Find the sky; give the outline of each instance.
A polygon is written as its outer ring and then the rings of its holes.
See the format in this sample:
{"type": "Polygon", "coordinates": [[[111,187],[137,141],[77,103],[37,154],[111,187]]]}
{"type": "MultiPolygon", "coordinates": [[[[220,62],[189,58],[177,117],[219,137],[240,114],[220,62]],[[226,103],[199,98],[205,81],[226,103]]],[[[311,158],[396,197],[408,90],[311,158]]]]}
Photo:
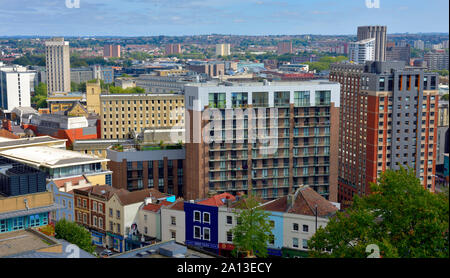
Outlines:
{"type": "Polygon", "coordinates": [[[0,0],[0,36],[152,36],[163,35],[172,36],[214,34],[253,35],[291,35],[312,34],[335,35],[356,35],[357,26],[366,25],[386,25],[389,33],[449,32],[449,0],[444,0],[0,0]],[[379,1],[379,7],[367,8],[366,1],[371,2],[379,1]],[[70,9],[71,3],[76,3],[70,9]]]}

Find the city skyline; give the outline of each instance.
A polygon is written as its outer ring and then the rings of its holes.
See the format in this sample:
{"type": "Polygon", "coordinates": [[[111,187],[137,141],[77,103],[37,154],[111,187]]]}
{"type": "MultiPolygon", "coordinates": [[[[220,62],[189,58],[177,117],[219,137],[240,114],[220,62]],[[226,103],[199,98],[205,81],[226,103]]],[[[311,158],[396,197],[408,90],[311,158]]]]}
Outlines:
{"type": "Polygon", "coordinates": [[[153,36],[162,35],[173,36],[215,34],[244,35],[288,35],[303,34],[326,35],[350,35],[356,33],[355,26],[374,25],[388,26],[388,33],[424,33],[433,32],[448,33],[448,1],[442,0],[427,1],[425,6],[417,0],[409,1],[379,1],[380,7],[367,8],[365,0],[334,1],[322,0],[307,3],[291,0],[239,0],[221,1],[173,0],[169,1],[157,0],[120,0],[79,0],[79,7],[68,8],[65,0],[48,0],[34,1],[26,0],[10,1],[0,0],[0,15],[8,24],[0,24],[0,36],[153,36]]]}

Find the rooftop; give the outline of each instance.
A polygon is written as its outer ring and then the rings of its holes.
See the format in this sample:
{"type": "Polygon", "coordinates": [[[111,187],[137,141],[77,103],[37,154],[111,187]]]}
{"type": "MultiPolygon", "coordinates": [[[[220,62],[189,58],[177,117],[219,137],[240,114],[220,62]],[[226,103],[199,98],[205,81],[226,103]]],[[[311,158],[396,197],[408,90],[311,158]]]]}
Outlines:
{"type": "Polygon", "coordinates": [[[2,257],[15,255],[21,253],[33,251],[45,248],[55,244],[57,244],[57,242],[48,241],[34,233],[27,230],[19,230],[21,231],[7,232],[9,233],[0,234],[0,258],[2,257]]]}
{"type": "Polygon", "coordinates": [[[184,245],[177,243],[173,240],[162,242],[136,249],[126,252],[111,256],[110,258],[213,258],[218,256],[210,253],[188,247],[184,245]]]}
{"type": "Polygon", "coordinates": [[[42,145],[47,143],[58,144],[63,144],[68,140],[64,139],[59,139],[48,136],[38,136],[40,137],[35,137],[19,139],[12,139],[8,138],[0,137],[0,151],[10,149],[16,148],[21,147],[19,148],[27,147],[35,145],[42,145]]]}
{"type": "Polygon", "coordinates": [[[210,206],[220,207],[221,206],[226,205],[226,200],[230,200],[232,202],[236,200],[236,197],[229,193],[223,193],[211,197],[207,199],[197,202],[197,204],[205,205],[210,206]]]}
{"type": "Polygon", "coordinates": [[[89,155],[67,150],[44,146],[28,147],[12,149],[0,151],[0,155],[18,161],[37,167],[42,166],[50,168],[55,168],[94,163],[98,163],[108,161],[108,159],[104,159],[89,155]]]}
{"type": "Polygon", "coordinates": [[[225,82],[221,82],[217,80],[212,81],[204,83],[190,83],[185,86],[189,87],[215,87],[219,86],[240,87],[249,87],[272,86],[283,86],[287,87],[298,86],[310,86],[328,84],[328,85],[333,84],[339,84],[336,82],[332,82],[325,79],[311,79],[313,80],[295,81],[271,81],[266,83],[264,82],[243,82],[235,81],[231,82],[229,81],[225,82]]]}
{"type": "Polygon", "coordinates": [[[267,202],[262,208],[269,211],[274,211],[304,215],[315,216],[315,207],[317,204],[317,213],[319,217],[327,217],[332,215],[339,209],[323,197],[310,187],[303,187],[298,189],[294,196],[290,195],[279,198],[273,201],[267,202]],[[291,205],[289,198],[293,198],[291,205]]]}

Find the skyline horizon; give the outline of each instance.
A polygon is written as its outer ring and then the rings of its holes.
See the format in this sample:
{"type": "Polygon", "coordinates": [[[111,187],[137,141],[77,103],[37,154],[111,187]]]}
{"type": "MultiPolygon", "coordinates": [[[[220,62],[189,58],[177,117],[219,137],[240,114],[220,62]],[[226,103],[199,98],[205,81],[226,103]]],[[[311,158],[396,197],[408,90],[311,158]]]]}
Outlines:
{"type": "Polygon", "coordinates": [[[397,0],[393,1],[379,0],[380,6],[370,8],[367,0],[348,0],[344,1],[330,0],[301,1],[293,0],[210,0],[206,1],[192,0],[79,0],[79,6],[71,6],[66,3],[74,0],[0,0],[0,19],[4,19],[4,24],[0,24],[0,36],[72,36],[76,37],[111,36],[125,37],[166,36],[192,36],[204,34],[221,34],[251,36],[286,35],[306,34],[311,35],[347,35],[356,34],[356,26],[379,25],[387,26],[389,34],[418,33],[449,33],[448,25],[449,17],[448,12],[449,4],[448,0],[428,0],[425,5],[419,0],[397,0]]]}

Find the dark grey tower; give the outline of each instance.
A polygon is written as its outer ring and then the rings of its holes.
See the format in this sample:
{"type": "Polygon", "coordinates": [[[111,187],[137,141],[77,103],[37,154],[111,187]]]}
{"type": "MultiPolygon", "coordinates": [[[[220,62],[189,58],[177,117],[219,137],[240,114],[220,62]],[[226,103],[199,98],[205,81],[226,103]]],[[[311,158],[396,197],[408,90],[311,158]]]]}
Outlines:
{"type": "Polygon", "coordinates": [[[387,32],[387,27],[385,26],[359,26],[357,32],[357,40],[360,41],[365,39],[374,38],[375,38],[375,61],[385,61],[386,59],[386,55],[385,50],[386,52],[387,32]]]}

